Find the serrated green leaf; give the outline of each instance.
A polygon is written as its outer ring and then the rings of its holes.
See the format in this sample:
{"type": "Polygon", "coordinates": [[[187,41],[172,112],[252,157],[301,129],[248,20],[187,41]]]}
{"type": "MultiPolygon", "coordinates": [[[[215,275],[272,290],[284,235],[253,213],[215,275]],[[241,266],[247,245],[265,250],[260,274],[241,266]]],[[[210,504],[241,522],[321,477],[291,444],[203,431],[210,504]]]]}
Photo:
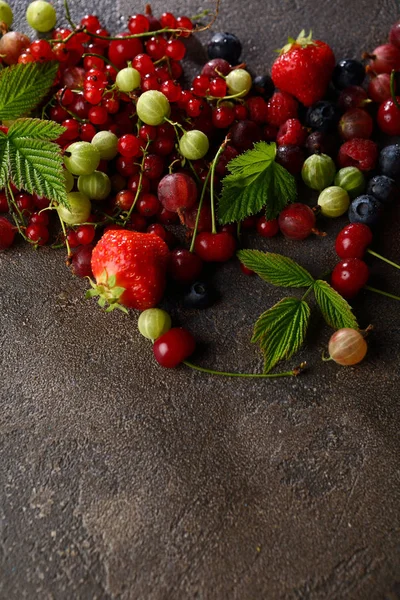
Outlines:
{"type": "Polygon", "coordinates": [[[0,131],[0,188],[4,188],[6,186],[8,170],[8,144],[7,135],[0,131]]]}
{"type": "Polygon", "coordinates": [[[34,118],[16,119],[8,131],[8,137],[9,139],[26,137],[39,140],[45,140],[49,141],[57,139],[65,130],[66,128],[53,121],[34,118]]]}
{"type": "Polygon", "coordinates": [[[290,258],[278,254],[246,249],[238,251],[237,255],[239,259],[245,266],[253,271],[264,280],[276,286],[285,287],[308,287],[314,284],[314,279],[308,271],[290,258]]]}
{"type": "Polygon", "coordinates": [[[263,142],[254,143],[254,148],[237,157],[228,163],[227,168],[231,173],[222,180],[223,185],[218,208],[219,221],[223,224],[240,221],[247,217],[257,213],[265,206],[268,219],[276,217],[288,201],[294,200],[296,196],[296,185],[293,176],[281,166],[275,163],[276,145],[263,142]]]}
{"type": "Polygon", "coordinates": [[[344,298],[337,292],[324,280],[317,280],[314,284],[313,290],[320,309],[327,324],[335,329],[350,328],[359,329],[359,326],[350,306],[344,298]]]}
{"type": "Polygon", "coordinates": [[[26,64],[19,64],[13,65],[4,69],[0,72],[0,120],[13,120],[25,115],[32,111],[41,101],[46,96],[54,81],[58,68],[58,62],[34,62],[26,64]]]}
{"type": "Polygon", "coordinates": [[[296,353],[304,341],[308,325],[310,314],[310,308],[306,301],[295,298],[289,297],[283,299],[260,316],[255,325],[252,340],[252,342],[258,342],[264,355],[264,372],[269,372],[280,360],[289,359],[292,355],[296,353]]]}
{"type": "Polygon", "coordinates": [[[63,174],[63,163],[59,147],[55,144],[51,142],[23,137],[17,137],[15,136],[8,140],[8,159],[10,176],[15,185],[19,189],[24,189],[32,194],[35,193],[39,195],[58,202],[62,204],[67,204],[67,199],[64,175],[63,174]]]}
{"type": "Polygon", "coordinates": [[[295,200],[297,192],[296,180],[286,169],[274,161],[271,166],[273,172],[271,180],[272,182],[272,191],[269,200],[266,205],[266,217],[268,220],[276,218],[279,213],[286,204],[295,200]]]}

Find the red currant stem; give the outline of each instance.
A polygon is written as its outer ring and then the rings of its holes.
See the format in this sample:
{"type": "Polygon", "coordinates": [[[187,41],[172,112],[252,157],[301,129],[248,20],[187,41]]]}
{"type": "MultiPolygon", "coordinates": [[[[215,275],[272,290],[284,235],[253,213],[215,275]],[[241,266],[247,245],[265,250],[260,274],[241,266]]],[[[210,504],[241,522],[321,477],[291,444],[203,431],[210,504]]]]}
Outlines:
{"type": "Polygon", "coordinates": [[[215,234],[217,233],[216,224],[215,212],[214,191],[214,177],[216,165],[220,156],[224,150],[228,142],[228,137],[226,137],[224,141],[219,148],[212,162],[210,170],[211,175],[210,192],[211,213],[212,225],[212,233],[215,234]]]}
{"type": "Polygon", "coordinates": [[[202,11],[202,12],[192,16],[190,18],[191,21],[195,21],[200,20],[205,17],[210,13],[210,9],[206,9],[202,11]]]}
{"type": "Polygon", "coordinates": [[[394,267],[398,269],[400,269],[400,265],[399,265],[370,249],[367,249],[367,252],[373,256],[381,260],[394,267]]]}
{"type": "Polygon", "coordinates": [[[13,192],[9,181],[7,185],[5,189],[7,199],[9,208],[18,231],[22,236],[25,240],[30,241],[26,236],[23,231],[22,227],[25,227],[25,221],[23,215],[20,210],[15,200],[13,192]],[[21,223],[23,224],[21,228],[21,223]]]}
{"type": "Polygon", "coordinates": [[[193,175],[199,185],[201,182],[200,178],[199,176],[194,168],[192,163],[191,160],[187,159],[186,160],[187,162],[193,174],[193,175]]]}
{"type": "Polygon", "coordinates": [[[70,259],[72,255],[71,249],[68,241],[66,229],[64,221],[63,221],[59,215],[58,214],[64,238],[67,251],[67,258],[66,263],[68,267],[70,263],[70,259]]]}
{"type": "Polygon", "coordinates": [[[327,236],[327,233],[319,230],[315,228],[314,227],[311,231],[311,232],[319,237],[323,237],[327,236]]]}
{"type": "Polygon", "coordinates": [[[66,106],[64,105],[62,101],[63,96],[62,94],[59,100],[59,103],[62,108],[75,120],[80,123],[89,123],[89,120],[87,119],[83,119],[79,117],[66,106]]]}
{"type": "Polygon", "coordinates": [[[186,133],[186,131],[182,125],[180,123],[171,121],[171,120],[166,117],[163,120],[173,126],[178,140],[179,142],[179,134],[178,129],[179,129],[184,133],[186,133]]]}
{"type": "Polygon", "coordinates": [[[65,14],[67,21],[71,27],[71,28],[75,30],[76,29],[76,25],[73,22],[71,17],[70,12],[68,1],[69,0],[64,0],[64,6],[65,14]]]}
{"type": "Polygon", "coordinates": [[[395,76],[396,72],[394,68],[391,72],[390,79],[390,90],[392,99],[396,107],[400,110],[400,105],[398,101],[397,100],[395,89],[395,76]]]}
{"type": "Polygon", "coordinates": [[[217,107],[222,103],[220,102],[224,102],[227,100],[235,99],[244,97],[246,95],[243,91],[241,92],[236,93],[238,94],[229,95],[222,98],[213,97],[209,97],[209,99],[213,100],[217,100],[217,107]]]}
{"type": "Polygon", "coordinates": [[[183,361],[183,364],[190,368],[201,372],[210,374],[215,375],[228,377],[251,378],[276,378],[283,377],[298,376],[303,370],[306,366],[305,361],[293,370],[279,373],[241,373],[218,371],[198,366],[188,361],[183,361]]]}
{"type": "Polygon", "coordinates": [[[113,62],[103,55],[95,53],[87,52],[89,53],[84,53],[82,56],[83,60],[86,57],[97,57],[101,59],[109,65],[116,71],[118,72],[119,70],[113,62]]]}
{"type": "Polygon", "coordinates": [[[195,241],[197,234],[199,221],[202,207],[208,183],[210,178],[211,172],[210,168],[205,179],[203,186],[199,202],[196,218],[195,222],[195,226],[193,232],[191,243],[189,250],[192,254],[194,250],[195,241]]]}
{"type": "Polygon", "coordinates": [[[392,294],[375,288],[365,284],[364,289],[374,292],[392,299],[400,301],[400,297],[392,294]]]}
{"type": "Polygon", "coordinates": [[[134,200],[125,217],[121,219],[124,224],[129,220],[141,192],[144,166],[144,162],[147,155],[147,151],[150,144],[150,139],[148,141],[143,152],[143,157],[141,163],[138,185],[135,196],[134,200]]]}

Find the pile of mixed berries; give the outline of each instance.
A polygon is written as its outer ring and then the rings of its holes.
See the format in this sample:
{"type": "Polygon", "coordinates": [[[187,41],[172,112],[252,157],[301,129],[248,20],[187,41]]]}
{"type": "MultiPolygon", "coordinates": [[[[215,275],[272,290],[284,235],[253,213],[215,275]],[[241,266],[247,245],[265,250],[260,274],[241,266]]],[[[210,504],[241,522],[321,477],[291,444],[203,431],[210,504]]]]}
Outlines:
{"type": "MultiPolygon", "coordinates": [[[[189,357],[196,345],[192,335],[184,328],[172,328],[168,314],[154,307],[162,300],[168,278],[182,285],[187,307],[207,308],[215,298],[211,287],[202,277],[204,262],[225,262],[236,254],[238,229],[253,230],[266,239],[281,233],[288,238],[301,241],[315,231],[317,214],[335,218],[347,214],[350,222],[338,235],[335,248],[341,260],[333,270],[331,284],[345,299],[352,299],[368,281],[368,268],[363,258],[384,209],[397,196],[400,177],[400,145],[390,144],[380,150],[372,135],[400,135],[400,98],[395,95],[400,69],[400,21],[390,29],[389,42],[364,55],[363,62],[348,57],[337,62],[329,45],[303,33],[295,40],[290,40],[272,66],[271,73],[252,77],[241,60],[241,43],[234,34],[215,33],[208,44],[208,61],[186,90],[181,83],[187,38],[199,29],[188,17],[165,12],[157,19],[150,10],[130,16],[126,30],[112,37],[96,15],[85,15],[76,27],[54,29],[57,20],[52,4],[37,0],[27,7],[27,22],[39,32],[50,32],[48,37],[31,41],[26,35],[6,30],[12,23],[12,11],[6,2],[0,1],[0,17],[4,32],[0,42],[0,52],[4,66],[20,63],[59,61],[58,78],[42,114],[66,128],[57,142],[63,150],[68,205],[52,205],[62,222],[62,231],[55,227],[50,236],[48,200],[13,188],[20,233],[36,247],[51,243],[68,249],[68,261],[75,276],[92,278],[90,296],[99,296],[101,306],[134,308],[143,311],[139,318],[139,331],[154,341],[154,357],[162,366],[173,367],[189,357]],[[297,178],[298,184],[319,191],[318,203],[314,208],[299,202],[289,204],[276,219],[269,220],[262,214],[250,216],[241,222],[217,227],[214,202],[229,162],[261,140],[277,144],[276,161],[297,178]]],[[[17,229],[9,218],[0,216],[0,250],[12,246],[17,229]]],[[[5,192],[0,192],[0,213],[11,211],[5,192]]]]}

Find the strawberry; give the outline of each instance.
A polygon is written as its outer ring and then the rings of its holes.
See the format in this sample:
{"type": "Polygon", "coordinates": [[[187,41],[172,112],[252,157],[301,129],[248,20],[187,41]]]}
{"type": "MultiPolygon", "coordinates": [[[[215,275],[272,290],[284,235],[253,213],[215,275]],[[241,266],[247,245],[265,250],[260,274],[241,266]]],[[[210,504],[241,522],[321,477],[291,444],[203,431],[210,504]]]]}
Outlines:
{"type": "Polygon", "coordinates": [[[282,91],[288,92],[294,96],[306,106],[310,106],[323,98],[329,84],[335,64],[335,59],[332,49],[325,42],[318,40],[312,40],[312,34],[305,36],[304,29],[296,40],[289,38],[289,42],[282,50],[280,55],[273,64],[271,74],[274,85],[282,91]]]}
{"type": "Polygon", "coordinates": [[[143,310],[153,307],[160,302],[165,289],[166,279],[166,269],[169,251],[165,242],[155,234],[143,233],[122,229],[115,229],[106,231],[93,250],[91,263],[93,273],[96,283],[91,281],[92,289],[87,292],[86,297],[99,296],[99,304],[103,307],[108,303],[107,312],[117,308],[127,312],[125,307],[143,310]]]}

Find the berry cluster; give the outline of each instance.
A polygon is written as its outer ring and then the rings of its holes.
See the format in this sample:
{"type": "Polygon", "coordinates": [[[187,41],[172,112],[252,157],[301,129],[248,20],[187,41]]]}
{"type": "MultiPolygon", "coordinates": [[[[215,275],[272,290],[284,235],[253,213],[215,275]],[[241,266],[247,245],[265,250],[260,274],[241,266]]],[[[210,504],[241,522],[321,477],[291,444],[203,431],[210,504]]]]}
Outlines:
{"type": "MultiPolygon", "coordinates": [[[[43,0],[37,0],[28,6],[27,22],[39,32],[52,31],[50,38],[31,41],[26,35],[10,31],[0,38],[0,53],[4,64],[57,61],[59,66],[55,90],[45,109],[47,117],[65,127],[57,142],[63,150],[68,206],[50,204],[47,199],[30,195],[11,186],[12,206],[4,193],[0,193],[0,212],[11,212],[23,237],[37,246],[47,244],[50,238],[48,208],[56,209],[64,231],[54,244],[66,244],[73,272],[80,277],[95,276],[105,300],[116,306],[123,295],[118,275],[104,279],[101,268],[94,274],[93,250],[102,235],[120,230],[157,235],[169,249],[166,276],[186,287],[185,304],[199,308],[209,306],[216,296],[201,278],[204,262],[225,262],[235,254],[238,228],[255,231],[267,239],[281,233],[289,239],[303,240],[316,230],[317,212],[327,217],[339,217],[347,212],[351,224],[340,233],[335,246],[342,261],[333,269],[332,286],[346,298],[353,298],[368,280],[368,268],[361,259],[385,205],[395,197],[400,173],[400,147],[396,144],[380,149],[371,138],[377,127],[386,134],[400,134],[400,110],[393,92],[396,87],[396,71],[400,70],[400,26],[397,22],[390,31],[390,42],[363,56],[368,65],[350,58],[336,62],[330,46],[302,32],[297,40],[291,40],[273,64],[271,76],[263,74],[253,79],[240,61],[241,45],[236,35],[215,33],[208,45],[209,60],[187,90],[179,82],[186,50],[185,40],[197,29],[189,18],[166,12],[156,19],[148,6],[145,13],[130,16],[126,30],[112,37],[96,15],[86,15],[76,27],[53,30],[56,20],[54,8],[43,0]],[[217,227],[214,202],[230,161],[260,141],[277,143],[276,162],[311,189],[319,191],[318,204],[314,209],[299,202],[288,205],[276,219],[267,219],[264,214],[251,215],[239,223],[217,227]],[[183,245],[179,227],[170,230],[169,226],[182,225],[190,242],[190,249],[183,245]]],[[[157,268],[152,279],[149,274],[153,264],[146,264],[153,291],[145,302],[136,297],[135,302],[143,308],[152,308],[166,283],[157,268]]],[[[14,242],[15,228],[5,217],[0,217],[0,249],[8,247],[14,242]]],[[[184,345],[183,361],[194,347],[179,329],[171,329],[171,346],[184,345]]],[[[162,351],[155,345],[156,358],[163,365],[162,351]]],[[[242,265],[243,273],[252,273],[242,265]]]]}

